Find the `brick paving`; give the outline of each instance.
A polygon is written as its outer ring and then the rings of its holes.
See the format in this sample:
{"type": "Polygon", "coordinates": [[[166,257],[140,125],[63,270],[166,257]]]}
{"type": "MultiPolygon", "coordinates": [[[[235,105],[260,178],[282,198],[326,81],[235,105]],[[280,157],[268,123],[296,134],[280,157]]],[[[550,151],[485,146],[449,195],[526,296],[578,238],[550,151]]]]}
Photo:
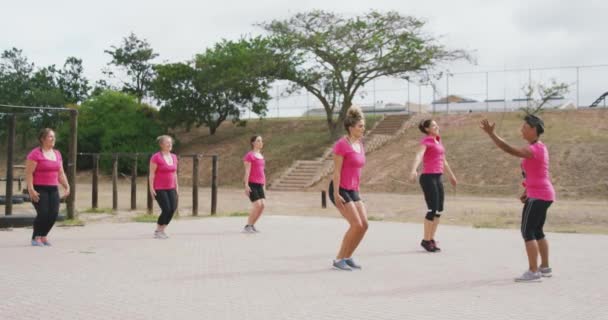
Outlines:
{"type": "Polygon", "coordinates": [[[527,264],[518,230],[476,229],[467,227],[441,226],[438,238],[443,248],[443,253],[427,254],[418,246],[422,226],[415,224],[373,222],[355,257],[364,267],[363,271],[345,272],[332,270],[329,265],[347,225],[344,220],[334,218],[266,216],[259,223],[260,234],[240,233],[245,217],[222,218],[180,219],[171,224],[167,230],[171,238],[167,240],[152,239],[153,223],[93,223],[84,227],[56,228],[50,233],[54,246],[48,249],[28,246],[29,228],[0,231],[0,319],[383,319],[608,319],[607,289],[608,235],[549,234],[555,276],[540,283],[514,283],[512,279],[524,271],[527,264]]]}

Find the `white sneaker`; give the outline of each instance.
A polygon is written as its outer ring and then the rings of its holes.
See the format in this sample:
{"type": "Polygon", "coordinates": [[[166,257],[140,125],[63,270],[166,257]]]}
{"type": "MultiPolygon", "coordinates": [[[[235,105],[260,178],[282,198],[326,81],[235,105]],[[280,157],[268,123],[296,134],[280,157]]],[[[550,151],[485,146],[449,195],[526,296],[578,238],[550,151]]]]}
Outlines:
{"type": "Polygon", "coordinates": [[[542,277],[552,277],[552,268],[550,267],[539,267],[539,272],[540,272],[542,277]]]}
{"type": "Polygon", "coordinates": [[[541,281],[542,277],[541,272],[537,271],[538,272],[533,272],[529,270],[522,274],[522,276],[515,278],[516,283],[517,282],[537,282],[541,281]]]}

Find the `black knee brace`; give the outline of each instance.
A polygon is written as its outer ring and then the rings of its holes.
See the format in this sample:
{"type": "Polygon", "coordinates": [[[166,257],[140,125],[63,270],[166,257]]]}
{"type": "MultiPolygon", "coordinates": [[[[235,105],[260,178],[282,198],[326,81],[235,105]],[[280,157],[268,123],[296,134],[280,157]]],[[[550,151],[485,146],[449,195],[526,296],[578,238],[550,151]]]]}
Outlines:
{"type": "Polygon", "coordinates": [[[435,216],[436,218],[440,218],[441,216],[441,214],[436,213],[435,216]]]}
{"type": "Polygon", "coordinates": [[[435,215],[436,217],[436,212],[435,210],[431,210],[426,213],[425,219],[430,221],[434,221],[435,215]]]}

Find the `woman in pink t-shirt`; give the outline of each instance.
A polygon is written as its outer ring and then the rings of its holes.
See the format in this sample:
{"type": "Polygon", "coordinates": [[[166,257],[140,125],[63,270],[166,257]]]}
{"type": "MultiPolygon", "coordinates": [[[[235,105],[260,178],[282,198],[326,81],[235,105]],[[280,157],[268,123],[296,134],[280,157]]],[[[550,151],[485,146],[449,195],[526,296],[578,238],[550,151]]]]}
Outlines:
{"type": "Polygon", "coordinates": [[[417,151],[410,175],[410,179],[413,183],[418,175],[417,169],[422,161],[423,166],[422,173],[419,180],[423,191],[428,210],[425,216],[424,225],[424,233],[421,245],[424,249],[430,252],[437,252],[441,250],[437,245],[435,240],[435,236],[440,219],[441,213],[444,209],[444,191],[442,177],[444,170],[447,171],[450,183],[456,187],[457,181],[445,157],[445,149],[442,143],[437,123],[431,119],[420,121],[419,130],[426,135],[421,141],[417,151]]]}
{"type": "Polygon", "coordinates": [[[38,137],[40,146],[35,148],[28,154],[26,162],[26,169],[27,189],[37,214],[33,226],[33,234],[31,242],[32,246],[50,246],[47,236],[54,224],[58,215],[60,204],[60,197],[57,185],[60,184],[64,187],[64,198],[70,195],[70,187],[63,168],[61,153],[54,149],[55,141],[55,132],[51,129],[46,128],[42,129],[38,137]]]}
{"type": "Polygon", "coordinates": [[[266,182],[265,177],[265,159],[261,152],[263,148],[263,140],[261,136],[257,135],[250,138],[251,150],[244,156],[243,160],[245,171],[244,179],[245,193],[250,200],[252,205],[248,219],[247,224],[244,228],[243,232],[248,233],[255,233],[260,232],[256,229],[255,224],[262,214],[265,207],[265,186],[266,182]]]}
{"type": "Polygon", "coordinates": [[[178,163],[177,156],[171,152],[173,143],[173,139],[167,135],[163,135],[157,138],[157,142],[159,143],[160,151],[156,153],[151,157],[149,167],[149,177],[150,193],[157,201],[161,209],[161,213],[157,222],[157,227],[154,233],[154,237],[158,239],[167,239],[168,237],[165,232],[166,227],[170,222],[177,208],[178,188],[177,169],[178,163]]]}
{"type": "Polygon", "coordinates": [[[486,119],[482,120],[480,126],[500,149],[511,155],[522,158],[521,165],[524,178],[524,190],[520,199],[524,205],[522,216],[521,232],[524,239],[529,264],[528,269],[524,274],[514,280],[519,281],[540,281],[542,277],[550,277],[553,271],[549,266],[549,246],[544,234],[543,229],[548,209],[555,199],[555,192],[550,179],[549,168],[549,156],[547,148],[539,139],[540,135],[544,132],[544,123],[539,117],[532,115],[527,115],[521,128],[522,138],[527,141],[528,145],[521,148],[517,148],[510,145],[495,133],[495,123],[491,123],[486,119]],[[540,267],[538,263],[538,257],[540,253],[541,259],[540,267]]]}
{"type": "Polygon", "coordinates": [[[344,122],[347,135],[339,139],[333,147],[334,167],[333,178],[329,186],[328,194],[331,200],[349,224],[349,228],[344,236],[340,249],[333,263],[335,269],[349,271],[362,268],[351,257],[363,238],[368,228],[368,222],[366,208],[359,195],[359,187],[362,167],[366,164],[365,151],[362,141],[365,130],[365,121],[361,109],[353,106],[348,109],[344,122]]]}

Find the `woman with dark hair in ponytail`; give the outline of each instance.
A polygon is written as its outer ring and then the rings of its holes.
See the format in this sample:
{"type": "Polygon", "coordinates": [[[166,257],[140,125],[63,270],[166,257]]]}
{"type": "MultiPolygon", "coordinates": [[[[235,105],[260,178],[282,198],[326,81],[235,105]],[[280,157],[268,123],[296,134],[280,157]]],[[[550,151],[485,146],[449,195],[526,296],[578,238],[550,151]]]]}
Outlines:
{"type": "Polygon", "coordinates": [[[58,184],[62,185],[64,189],[64,198],[70,195],[70,187],[63,168],[62,157],[60,152],[54,148],[55,142],[55,133],[52,129],[46,128],[41,130],[38,138],[40,146],[35,148],[28,154],[26,162],[26,169],[27,189],[37,214],[33,226],[33,234],[31,242],[32,246],[50,246],[47,236],[54,224],[58,215],[60,204],[60,197],[58,189],[58,184]]]}
{"type": "Polygon", "coordinates": [[[543,231],[548,209],[555,199],[555,192],[549,175],[549,156],[547,146],[539,140],[540,135],[544,133],[544,122],[538,117],[534,115],[527,115],[521,128],[522,137],[529,145],[519,148],[512,146],[495,133],[495,123],[491,123],[486,119],[481,121],[480,126],[483,131],[488,134],[498,148],[511,155],[521,158],[521,166],[524,179],[524,190],[520,198],[524,205],[522,214],[521,231],[524,241],[529,264],[528,270],[514,280],[519,282],[540,281],[542,277],[551,277],[553,271],[549,265],[549,246],[543,231]],[[539,254],[541,258],[540,266],[538,262],[539,254]]]}
{"type": "Polygon", "coordinates": [[[421,245],[424,249],[430,252],[437,252],[441,250],[438,246],[435,237],[441,214],[444,209],[444,191],[442,177],[445,170],[452,185],[456,186],[457,182],[456,178],[449,165],[445,156],[445,149],[442,143],[439,133],[439,127],[435,121],[431,119],[421,121],[419,125],[419,130],[426,135],[421,141],[417,151],[410,175],[410,179],[413,183],[418,175],[417,169],[422,161],[423,166],[419,181],[423,191],[427,209],[424,221],[424,233],[421,245]]]}
{"type": "Polygon", "coordinates": [[[368,222],[366,208],[359,194],[361,172],[366,160],[362,138],[365,132],[365,122],[361,108],[352,106],[348,109],[344,124],[347,135],[341,138],[333,146],[334,168],[333,178],[329,186],[328,195],[341,214],[349,222],[349,228],[344,236],[340,249],[332,266],[338,270],[349,271],[362,268],[351,257],[363,238],[368,228],[368,222]]]}
{"type": "Polygon", "coordinates": [[[255,224],[262,214],[265,207],[265,160],[261,152],[263,148],[263,141],[261,136],[258,135],[251,137],[250,142],[251,149],[243,158],[245,170],[244,180],[245,192],[246,196],[250,199],[252,205],[246,226],[244,228],[243,232],[248,233],[255,233],[260,232],[256,229],[255,224]]]}

